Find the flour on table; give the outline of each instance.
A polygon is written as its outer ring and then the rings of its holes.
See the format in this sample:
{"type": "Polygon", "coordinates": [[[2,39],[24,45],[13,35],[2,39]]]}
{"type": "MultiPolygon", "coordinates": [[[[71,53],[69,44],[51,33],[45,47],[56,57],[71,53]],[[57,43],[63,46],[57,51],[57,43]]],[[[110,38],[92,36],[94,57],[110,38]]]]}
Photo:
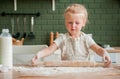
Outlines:
{"type": "Polygon", "coordinates": [[[24,74],[27,74],[28,73],[32,75],[52,75],[57,74],[70,73],[74,73],[87,72],[96,72],[104,70],[104,68],[100,67],[26,67],[22,66],[24,67],[21,66],[19,67],[15,67],[13,68],[14,70],[24,74]]]}

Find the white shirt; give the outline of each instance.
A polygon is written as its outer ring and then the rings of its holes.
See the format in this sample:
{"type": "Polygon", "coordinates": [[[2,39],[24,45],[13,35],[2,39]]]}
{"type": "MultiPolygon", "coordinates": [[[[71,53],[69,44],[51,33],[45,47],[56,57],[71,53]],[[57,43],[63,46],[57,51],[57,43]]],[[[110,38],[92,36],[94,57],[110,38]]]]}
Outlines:
{"type": "Polygon", "coordinates": [[[89,56],[89,49],[91,45],[95,44],[95,41],[92,39],[93,38],[88,35],[82,32],[82,33],[78,38],[74,38],[74,40],[68,33],[62,34],[56,39],[55,39],[54,43],[60,48],[61,52],[61,59],[64,60],[88,60],[89,56]]]}

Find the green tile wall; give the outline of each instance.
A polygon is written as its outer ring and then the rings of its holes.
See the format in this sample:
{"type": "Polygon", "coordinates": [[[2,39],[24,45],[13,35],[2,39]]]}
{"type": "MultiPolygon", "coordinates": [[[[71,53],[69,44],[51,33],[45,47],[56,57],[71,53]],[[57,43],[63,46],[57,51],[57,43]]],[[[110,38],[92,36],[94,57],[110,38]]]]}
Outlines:
{"type": "MultiPolygon", "coordinates": [[[[69,4],[76,3],[80,3],[85,5],[88,10],[89,16],[89,22],[83,30],[84,32],[88,33],[92,33],[93,35],[94,40],[98,43],[103,44],[109,44],[112,46],[120,46],[120,0],[55,0],[56,4],[56,6],[55,4],[56,10],[54,11],[52,11],[52,0],[17,0],[17,11],[14,11],[13,2],[15,0],[0,0],[0,13],[5,12],[12,13],[34,13],[39,12],[42,14],[38,17],[35,17],[34,33],[36,38],[31,40],[27,38],[26,37],[24,45],[30,45],[37,44],[35,45],[42,44],[48,44],[49,46],[49,35],[52,30],[55,34],[56,31],[60,32],[65,33],[66,31],[64,24],[64,20],[63,15],[64,10],[69,4]]],[[[0,34],[3,27],[4,28],[8,28],[10,29],[10,33],[12,33],[11,25],[11,21],[10,21],[12,16],[6,16],[4,17],[0,16],[0,34]]],[[[20,20],[19,24],[20,28],[19,30],[21,33],[22,35],[23,31],[23,16],[19,16],[20,20]]],[[[30,16],[26,16],[27,18],[27,22],[26,27],[27,35],[30,31],[30,16]]],[[[15,29],[14,33],[18,32],[17,31],[16,16],[14,16],[15,22],[15,29]]]]}

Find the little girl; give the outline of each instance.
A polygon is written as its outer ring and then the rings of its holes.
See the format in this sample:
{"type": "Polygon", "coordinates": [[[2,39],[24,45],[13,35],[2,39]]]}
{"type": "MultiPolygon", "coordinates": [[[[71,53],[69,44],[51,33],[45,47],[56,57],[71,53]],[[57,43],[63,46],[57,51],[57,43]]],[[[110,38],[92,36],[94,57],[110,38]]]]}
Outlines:
{"type": "Polygon", "coordinates": [[[40,57],[44,57],[49,55],[53,53],[55,53],[53,52],[59,48],[60,48],[61,52],[61,56],[62,60],[80,60],[85,61],[83,60],[88,60],[89,54],[89,49],[92,49],[95,53],[99,55],[103,58],[105,65],[105,66],[109,66],[111,64],[111,60],[108,54],[103,48],[96,44],[94,40],[89,36],[80,30],[86,25],[88,17],[87,11],[85,7],[83,5],[79,4],[73,4],[69,6],[68,6],[66,10],[65,11],[64,15],[65,19],[65,25],[68,32],[59,36],[58,38],[54,40],[54,43],[47,48],[44,49],[38,52],[32,59],[32,64],[35,65],[36,65],[38,60],[40,57]]]}

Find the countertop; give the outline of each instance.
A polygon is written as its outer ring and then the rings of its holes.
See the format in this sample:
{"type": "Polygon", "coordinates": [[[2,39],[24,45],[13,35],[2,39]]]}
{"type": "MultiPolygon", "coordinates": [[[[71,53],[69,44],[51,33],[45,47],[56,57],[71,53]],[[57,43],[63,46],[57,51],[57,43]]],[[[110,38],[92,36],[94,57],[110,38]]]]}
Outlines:
{"type": "MultiPolygon", "coordinates": [[[[64,73],[59,73],[46,75],[42,74],[44,75],[38,73],[38,71],[35,72],[34,70],[31,74],[30,68],[31,69],[33,69],[33,66],[32,68],[28,67],[27,66],[28,71],[27,72],[19,71],[14,70],[14,68],[12,71],[1,73],[0,71],[0,79],[120,79],[120,65],[115,65],[112,67],[108,68],[104,68],[103,70],[92,72],[70,72],[66,73],[62,72],[64,73]],[[35,74],[36,73],[38,74],[35,74]]],[[[22,67],[24,71],[25,71],[26,66],[25,68],[25,66],[21,66],[19,69],[22,67]]],[[[71,67],[67,67],[65,68],[69,70],[70,68],[71,67]]],[[[54,71],[50,71],[50,73],[54,73],[54,71]]],[[[86,69],[86,67],[82,68],[85,69],[86,69]]],[[[54,67],[53,69],[55,69],[54,67]]],[[[41,72],[43,72],[42,70],[41,72]]],[[[48,69],[49,71],[49,68],[48,69]]]]}
{"type": "Polygon", "coordinates": [[[109,53],[120,53],[120,47],[113,47],[106,49],[108,52],[109,53]]]}

